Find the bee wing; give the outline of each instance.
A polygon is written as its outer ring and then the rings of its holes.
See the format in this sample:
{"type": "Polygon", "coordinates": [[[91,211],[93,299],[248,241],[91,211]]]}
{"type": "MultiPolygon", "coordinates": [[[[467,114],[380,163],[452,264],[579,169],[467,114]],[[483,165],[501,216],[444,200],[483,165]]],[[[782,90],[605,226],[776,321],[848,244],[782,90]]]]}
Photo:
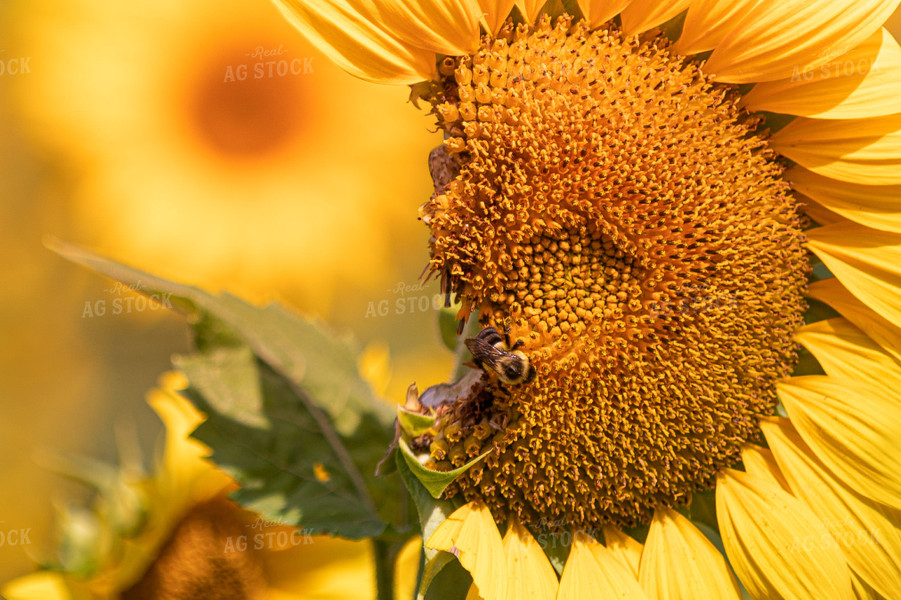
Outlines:
{"type": "Polygon", "coordinates": [[[502,354],[497,348],[478,337],[466,339],[464,343],[473,356],[475,362],[484,368],[487,367],[495,371],[499,369],[498,359],[502,354]]]}

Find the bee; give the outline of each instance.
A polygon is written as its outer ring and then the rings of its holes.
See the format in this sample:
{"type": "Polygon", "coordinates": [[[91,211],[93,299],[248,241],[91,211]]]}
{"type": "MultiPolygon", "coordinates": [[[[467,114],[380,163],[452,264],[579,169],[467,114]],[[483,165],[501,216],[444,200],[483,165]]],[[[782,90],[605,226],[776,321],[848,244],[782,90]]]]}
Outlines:
{"type": "Polygon", "coordinates": [[[489,326],[481,330],[475,337],[466,339],[464,343],[472,354],[474,363],[486,372],[491,371],[495,373],[503,384],[514,385],[528,383],[534,379],[535,371],[528,358],[519,348],[525,343],[520,339],[511,346],[509,336],[509,327],[505,328],[503,337],[494,327],[489,326]]]}

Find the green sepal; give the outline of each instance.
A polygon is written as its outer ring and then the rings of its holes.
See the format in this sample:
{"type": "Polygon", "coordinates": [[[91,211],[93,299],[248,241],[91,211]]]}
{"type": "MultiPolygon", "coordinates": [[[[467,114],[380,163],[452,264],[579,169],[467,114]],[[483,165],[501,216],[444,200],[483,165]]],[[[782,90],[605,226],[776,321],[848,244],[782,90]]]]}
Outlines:
{"type": "Polygon", "coordinates": [[[420,463],[405,440],[401,438],[399,442],[399,447],[406,463],[419,482],[423,485],[432,497],[437,499],[453,481],[491,453],[494,449],[489,449],[482,454],[460,467],[450,471],[436,471],[427,468],[420,463]]]}
{"type": "Polygon", "coordinates": [[[434,423],[436,417],[432,415],[409,412],[401,406],[397,411],[397,418],[404,433],[412,437],[417,437],[428,431],[434,423]]]}
{"type": "MultiPolygon", "coordinates": [[[[441,585],[432,586],[439,574],[446,570],[448,574],[460,575],[465,580],[468,574],[451,553],[425,548],[424,544],[436,530],[457,508],[453,502],[434,498],[412,471],[406,458],[401,458],[401,452],[395,455],[397,469],[412,499],[420,521],[423,543],[423,561],[417,595],[417,600],[431,599],[452,600],[463,600],[469,585],[465,585],[463,596],[456,593],[444,594],[448,590],[447,586],[441,585]]],[[[447,581],[458,582],[459,577],[452,577],[447,581]]],[[[442,583],[447,577],[442,577],[437,583],[442,583]]],[[[460,587],[454,586],[455,591],[460,587]]]]}

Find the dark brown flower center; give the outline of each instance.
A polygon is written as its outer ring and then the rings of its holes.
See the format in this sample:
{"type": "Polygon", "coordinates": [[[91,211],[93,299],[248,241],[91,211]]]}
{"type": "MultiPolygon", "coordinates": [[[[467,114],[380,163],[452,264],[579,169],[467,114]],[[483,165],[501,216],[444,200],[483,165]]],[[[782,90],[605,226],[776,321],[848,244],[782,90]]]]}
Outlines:
{"type": "Polygon", "coordinates": [[[153,564],[136,584],[121,594],[125,600],[154,600],[190,598],[201,600],[251,600],[262,598],[265,585],[261,560],[253,546],[253,541],[247,545],[248,529],[241,510],[223,495],[196,506],[183,518],[153,564]]]}
{"type": "Polygon", "coordinates": [[[627,526],[648,521],[655,506],[685,503],[693,491],[713,486],[715,471],[738,460],[740,443],[756,436],[756,418],[772,412],[776,403],[775,380],[790,373],[797,356],[791,336],[801,322],[807,266],[795,203],[764,140],[754,133],[757,122],[736,107],[734,90],[710,83],[696,66],[671,56],[666,39],[626,40],[613,28],[593,31],[562,18],[554,26],[546,21],[532,29],[507,27],[496,39],[486,39],[477,54],[446,62],[432,99],[444,130],[447,170],[453,176],[420,211],[432,232],[430,267],[462,302],[461,319],[478,310],[482,325],[508,326],[538,373],[533,382],[499,388],[490,374],[472,396],[442,410],[434,454],[439,469],[458,465],[494,446],[498,451],[456,481],[450,492],[485,500],[499,520],[512,513],[533,526],[588,527],[611,523],[627,526]]]}

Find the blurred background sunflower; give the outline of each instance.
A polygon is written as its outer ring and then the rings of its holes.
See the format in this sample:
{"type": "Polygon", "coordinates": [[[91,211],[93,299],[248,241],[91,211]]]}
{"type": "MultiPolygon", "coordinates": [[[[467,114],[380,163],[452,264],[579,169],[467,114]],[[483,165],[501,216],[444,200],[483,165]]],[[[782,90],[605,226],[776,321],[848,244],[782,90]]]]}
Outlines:
{"type": "Polygon", "coordinates": [[[446,379],[452,362],[438,339],[433,285],[417,289],[425,259],[427,234],[416,220],[416,209],[432,192],[425,156],[437,142],[424,115],[407,104],[404,88],[373,88],[347,75],[299,37],[270,3],[262,0],[131,2],[72,0],[7,1],[0,5],[0,168],[3,343],[0,358],[0,479],[5,482],[0,501],[0,532],[27,532],[0,546],[0,582],[30,571],[49,543],[54,499],[84,497],[88,493],[44,469],[35,459],[48,450],[115,461],[114,421],[136,422],[139,444],[149,451],[161,426],[141,398],[175,353],[188,349],[183,319],[140,303],[131,292],[62,262],[41,244],[48,234],[95,249],[137,267],[213,290],[225,289],[255,302],[277,299],[352,332],[369,350],[364,367],[385,398],[399,399],[414,376],[422,386],[446,379]]]}

